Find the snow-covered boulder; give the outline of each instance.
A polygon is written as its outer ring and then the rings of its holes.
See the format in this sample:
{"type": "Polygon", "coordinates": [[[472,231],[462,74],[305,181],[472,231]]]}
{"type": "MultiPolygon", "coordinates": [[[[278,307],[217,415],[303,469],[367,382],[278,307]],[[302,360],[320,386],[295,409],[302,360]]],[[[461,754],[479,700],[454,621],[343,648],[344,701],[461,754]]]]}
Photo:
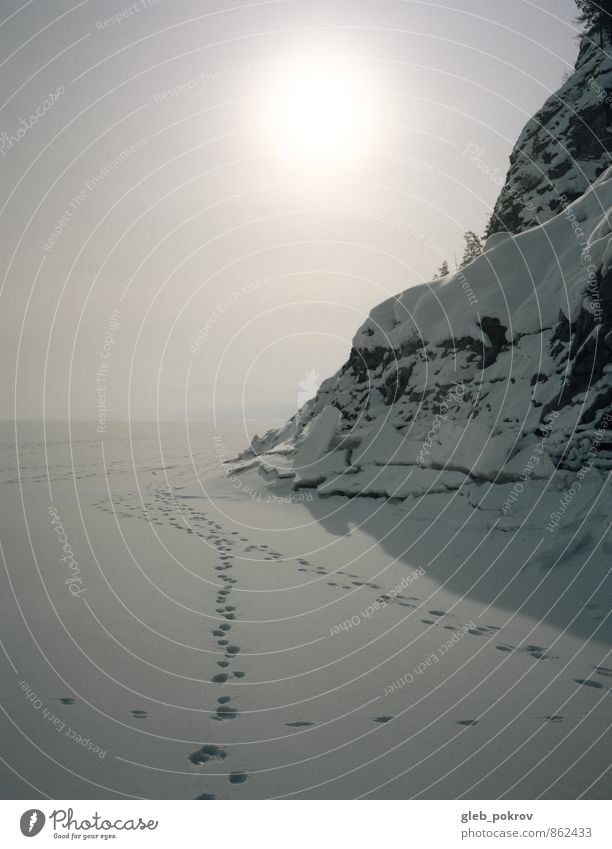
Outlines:
{"type": "Polygon", "coordinates": [[[555,467],[546,453],[538,445],[534,445],[523,449],[513,456],[509,462],[503,467],[502,477],[508,481],[514,481],[530,479],[548,479],[555,473],[555,467]]]}
{"type": "Polygon", "coordinates": [[[431,452],[431,460],[434,467],[466,472],[476,478],[495,479],[505,465],[514,441],[514,435],[510,433],[498,436],[493,436],[490,429],[470,419],[464,426],[456,424],[444,424],[432,441],[431,452]]]}
{"type": "MultiPolygon", "coordinates": [[[[352,456],[352,462],[360,466],[369,464],[380,465],[418,465],[423,455],[423,442],[403,437],[389,420],[384,417],[381,423],[377,421],[370,432],[366,434],[358,448],[354,449],[352,456]]],[[[424,466],[430,463],[423,463],[424,466]]]]}

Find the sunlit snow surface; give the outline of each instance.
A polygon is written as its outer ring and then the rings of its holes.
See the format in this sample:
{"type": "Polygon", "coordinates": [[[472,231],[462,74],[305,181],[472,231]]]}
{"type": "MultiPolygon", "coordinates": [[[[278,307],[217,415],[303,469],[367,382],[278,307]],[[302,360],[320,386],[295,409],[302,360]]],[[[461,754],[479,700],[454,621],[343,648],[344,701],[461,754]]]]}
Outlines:
{"type": "Polygon", "coordinates": [[[103,438],[82,425],[73,427],[70,444],[64,428],[49,426],[46,447],[32,426],[19,426],[19,468],[10,432],[3,437],[3,532],[2,625],[3,640],[2,789],[5,796],[68,798],[354,798],[609,797],[606,770],[610,763],[609,548],[603,540],[602,513],[571,513],[553,535],[542,530],[542,511],[536,504],[547,483],[535,480],[514,510],[501,517],[504,487],[467,482],[459,488],[406,499],[326,497],[254,467],[227,478],[218,461],[220,448],[234,454],[247,443],[244,434],[203,426],[164,426],[159,438],[154,425],[111,426],[103,438]],[[58,515],[83,581],[76,596],[65,582],[77,574],[65,554],[50,508],[58,515]]]}

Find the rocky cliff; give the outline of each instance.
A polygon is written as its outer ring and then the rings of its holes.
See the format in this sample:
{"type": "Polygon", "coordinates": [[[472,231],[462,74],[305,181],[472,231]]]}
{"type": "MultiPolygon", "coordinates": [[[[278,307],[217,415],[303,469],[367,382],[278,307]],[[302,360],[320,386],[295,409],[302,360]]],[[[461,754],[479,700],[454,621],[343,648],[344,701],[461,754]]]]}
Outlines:
{"type": "Polygon", "coordinates": [[[612,162],[612,47],[607,36],[583,37],[574,71],[556,93],[552,95],[524,128],[512,152],[506,182],[495,205],[487,234],[504,231],[514,234],[546,221],[558,212],[569,202],[576,200],[612,162]]]}
{"type": "Polygon", "coordinates": [[[612,465],[612,438],[609,434],[612,382],[612,240],[609,215],[612,205],[611,130],[612,59],[607,49],[587,41],[582,45],[574,73],[526,126],[512,154],[507,183],[496,204],[485,252],[467,267],[440,280],[413,287],[377,306],[356,334],[348,361],[283,429],[254,440],[250,454],[266,474],[292,478],[295,488],[316,486],[321,494],[377,495],[403,498],[423,492],[455,490],[466,477],[500,483],[550,477],[557,469],[575,474],[586,467],[600,483],[612,465]]]}

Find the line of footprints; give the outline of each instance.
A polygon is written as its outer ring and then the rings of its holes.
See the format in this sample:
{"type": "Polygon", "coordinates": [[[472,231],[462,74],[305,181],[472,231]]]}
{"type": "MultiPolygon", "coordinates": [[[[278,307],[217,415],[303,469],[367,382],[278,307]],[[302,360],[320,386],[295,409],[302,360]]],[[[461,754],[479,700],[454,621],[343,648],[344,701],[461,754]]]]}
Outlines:
{"type": "MultiPolygon", "coordinates": [[[[113,509],[106,501],[96,505],[101,509],[126,518],[139,518],[155,525],[169,524],[205,539],[218,553],[218,564],[214,567],[223,586],[217,590],[216,611],[223,621],[211,630],[224,657],[216,662],[220,670],[212,676],[211,682],[221,688],[228,680],[245,678],[245,672],[231,668],[241,649],[230,641],[231,624],[236,620],[236,608],[231,602],[232,589],[238,582],[231,574],[233,557],[232,550],[235,543],[251,543],[237,531],[228,531],[204,514],[188,507],[179,508],[172,496],[155,488],[154,497],[158,504],[133,504],[128,496],[114,501],[113,509]]],[[[328,586],[344,590],[352,590],[357,587],[366,587],[380,591],[381,586],[373,582],[358,580],[358,575],[341,570],[330,573],[323,566],[316,566],[303,558],[297,560],[298,571],[338,578],[338,581],[327,581],[328,586]]],[[[545,647],[535,645],[515,646],[499,642],[495,647],[498,651],[519,654],[541,661],[558,659],[545,647]]],[[[224,761],[229,754],[226,750],[214,744],[204,744],[188,756],[192,764],[199,766],[215,760],[224,761]]],[[[211,719],[217,721],[234,720],[239,714],[229,695],[220,695],[211,713],[211,719]]],[[[612,678],[612,669],[602,666],[595,666],[587,678],[574,678],[576,684],[596,690],[604,689],[604,683],[597,678],[612,678]]],[[[256,552],[266,561],[285,561],[283,555],[263,544],[251,544],[242,547],[245,553],[256,552]]],[[[377,599],[415,609],[418,614],[422,610],[417,597],[398,594],[392,597],[385,593],[377,599]]],[[[439,625],[448,630],[455,630],[457,626],[443,623],[453,616],[442,610],[428,610],[429,618],[422,618],[423,624],[430,626],[439,625]]],[[[248,773],[236,770],[226,774],[230,785],[240,785],[247,781],[248,773]]],[[[491,625],[477,627],[467,632],[475,638],[489,635],[500,629],[491,625]]],[[[289,728],[302,729],[315,724],[301,719],[285,723],[289,728]]],[[[564,716],[552,714],[540,718],[546,723],[557,724],[564,722],[564,716]]],[[[147,718],[146,710],[135,709],[128,711],[134,720],[143,720],[147,718]]],[[[478,719],[462,719],[456,721],[458,725],[470,727],[478,724],[478,719]]],[[[374,722],[384,724],[391,721],[395,717],[386,715],[372,718],[374,722]]],[[[196,799],[209,800],[217,798],[213,793],[202,793],[196,799]]],[[[76,700],[62,697],[63,704],[72,704],[76,700]]]]}
{"type": "MultiPolygon", "coordinates": [[[[231,602],[232,589],[237,582],[231,575],[233,556],[231,552],[235,541],[221,535],[222,526],[211,520],[205,520],[209,527],[207,541],[217,549],[219,563],[214,568],[219,573],[218,578],[225,585],[217,590],[216,605],[215,611],[224,621],[212,628],[212,636],[216,638],[216,644],[223,653],[223,658],[215,662],[221,671],[214,674],[211,679],[212,683],[222,688],[231,678],[242,679],[246,672],[231,668],[240,651],[240,647],[231,642],[230,635],[232,624],[236,619],[236,607],[231,602]]],[[[228,754],[226,750],[214,744],[205,744],[189,755],[189,760],[197,766],[216,760],[224,761],[228,754]]],[[[238,710],[232,703],[232,696],[220,694],[211,713],[211,719],[217,721],[234,720],[238,714],[238,710]]],[[[240,785],[247,781],[248,775],[245,771],[234,770],[227,775],[230,785],[240,785]]],[[[196,799],[205,800],[216,799],[215,793],[202,793],[196,799]]],[[[231,531],[230,536],[239,537],[238,531],[231,531]]],[[[249,541],[242,538],[243,543],[249,541]]]]}

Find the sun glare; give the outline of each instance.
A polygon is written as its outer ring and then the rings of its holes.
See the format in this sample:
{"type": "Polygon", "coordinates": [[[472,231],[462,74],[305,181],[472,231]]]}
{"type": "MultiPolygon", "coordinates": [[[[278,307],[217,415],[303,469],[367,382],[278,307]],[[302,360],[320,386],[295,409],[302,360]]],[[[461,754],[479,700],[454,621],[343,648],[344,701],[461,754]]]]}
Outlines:
{"type": "Polygon", "coordinates": [[[369,85],[356,60],[309,54],[283,63],[275,74],[276,78],[266,98],[265,122],[267,135],[271,134],[274,148],[283,155],[318,164],[350,159],[362,150],[370,137],[375,123],[375,111],[369,85]]]}

